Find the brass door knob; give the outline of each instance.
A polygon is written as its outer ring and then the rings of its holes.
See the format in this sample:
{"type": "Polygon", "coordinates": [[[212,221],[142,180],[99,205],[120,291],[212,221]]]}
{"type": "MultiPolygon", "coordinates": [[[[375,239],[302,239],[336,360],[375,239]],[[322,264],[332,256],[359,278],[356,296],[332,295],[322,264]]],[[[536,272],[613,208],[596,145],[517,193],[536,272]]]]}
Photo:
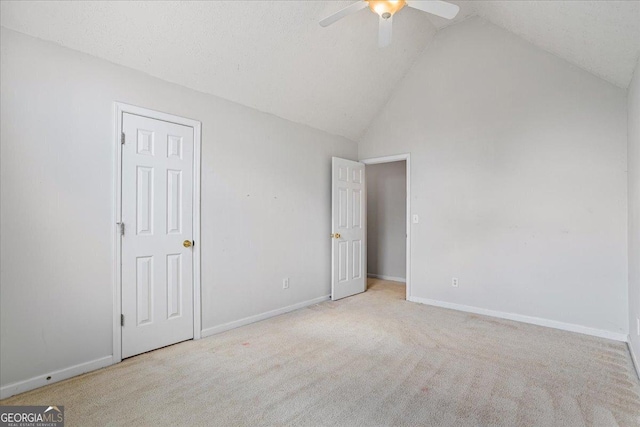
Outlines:
{"type": "Polygon", "coordinates": [[[342,236],[338,233],[333,233],[332,235],[331,233],[331,238],[333,238],[340,239],[341,237],[342,236]]]}
{"type": "Polygon", "coordinates": [[[187,248],[188,248],[192,246],[192,242],[190,240],[186,240],[183,242],[183,246],[187,248]]]}

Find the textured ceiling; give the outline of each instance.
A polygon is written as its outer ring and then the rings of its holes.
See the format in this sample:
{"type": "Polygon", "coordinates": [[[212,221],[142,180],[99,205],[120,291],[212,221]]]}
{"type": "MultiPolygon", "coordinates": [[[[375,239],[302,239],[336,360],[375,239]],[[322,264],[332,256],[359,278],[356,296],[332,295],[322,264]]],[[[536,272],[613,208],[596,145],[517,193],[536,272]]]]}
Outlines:
{"type": "MultiPolygon", "coordinates": [[[[0,17],[3,26],[145,72],[156,77],[240,103],[300,123],[357,140],[385,103],[396,84],[431,40],[435,31],[451,22],[408,8],[394,17],[393,43],[385,49],[377,48],[377,17],[365,9],[325,29],[318,25],[318,20],[348,5],[351,1],[230,1],[196,2],[57,2],[1,1],[0,17]]],[[[640,1],[453,1],[462,7],[456,22],[468,16],[479,15],[547,50],[623,88],[629,83],[640,48],[640,1]]]]}
{"type": "Polygon", "coordinates": [[[495,24],[515,33],[541,48],[555,54],[608,81],[622,88],[628,87],[640,52],[640,1],[559,1],[470,1],[458,3],[470,13],[482,16],[495,24]]]}
{"type": "Polygon", "coordinates": [[[142,71],[165,80],[240,103],[300,123],[356,140],[384,104],[419,52],[425,48],[435,31],[426,14],[412,9],[396,17],[393,45],[381,50],[377,45],[377,16],[366,9],[327,28],[321,28],[317,21],[352,2],[283,1],[277,2],[256,1],[148,2],[1,2],[1,22],[3,26],[44,39],[142,71]]]}

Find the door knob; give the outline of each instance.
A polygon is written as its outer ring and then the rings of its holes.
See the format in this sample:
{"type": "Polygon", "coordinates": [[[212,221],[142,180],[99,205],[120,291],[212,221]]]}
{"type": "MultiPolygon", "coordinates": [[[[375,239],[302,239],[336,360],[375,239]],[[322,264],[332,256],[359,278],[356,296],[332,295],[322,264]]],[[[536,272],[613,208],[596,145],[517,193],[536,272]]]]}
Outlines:
{"type": "Polygon", "coordinates": [[[183,242],[183,246],[187,248],[188,248],[192,246],[192,242],[190,240],[186,240],[183,242]]]}
{"type": "Polygon", "coordinates": [[[338,233],[333,233],[335,234],[331,234],[331,238],[333,238],[340,239],[341,237],[342,236],[338,233]]]}

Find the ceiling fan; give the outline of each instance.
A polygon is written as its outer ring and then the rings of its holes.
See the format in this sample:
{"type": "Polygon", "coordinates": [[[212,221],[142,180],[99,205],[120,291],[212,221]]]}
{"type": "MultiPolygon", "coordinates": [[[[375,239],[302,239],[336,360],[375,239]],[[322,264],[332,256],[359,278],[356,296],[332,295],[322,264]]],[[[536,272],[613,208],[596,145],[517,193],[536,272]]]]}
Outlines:
{"type": "Polygon", "coordinates": [[[393,15],[406,6],[439,16],[448,19],[453,19],[457,14],[460,8],[454,4],[438,0],[429,0],[425,1],[415,0],[360,0],[321,20],[319,25],[326,27],[347,16],[368,7],[374,12],[379,15],[379,47],[383,47],[387,46],[391,43],[392,35],[392,21],[393,15]]]}

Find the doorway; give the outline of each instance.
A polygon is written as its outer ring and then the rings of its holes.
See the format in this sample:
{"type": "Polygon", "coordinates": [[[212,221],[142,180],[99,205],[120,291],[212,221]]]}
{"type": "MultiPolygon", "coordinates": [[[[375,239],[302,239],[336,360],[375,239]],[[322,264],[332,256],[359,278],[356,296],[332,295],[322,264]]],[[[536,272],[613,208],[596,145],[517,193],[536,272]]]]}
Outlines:
{"type": "Polygon", "coordinates": [[[410,165],[410,154],[384,157],[361,160],[366,166],[367,210],[367,277],[405,283],[406,289],[406,300],[410,295],[410,165]]]}
{"type": "Polygon", "coordinates": [[[199,193],[200,159],[200,123],[192,120],[118,103],[116,107],[116,219],[115,248],[116,282],[114,286],[114,361],[183,341],[200,338],[200,197],[199,193]]]}

